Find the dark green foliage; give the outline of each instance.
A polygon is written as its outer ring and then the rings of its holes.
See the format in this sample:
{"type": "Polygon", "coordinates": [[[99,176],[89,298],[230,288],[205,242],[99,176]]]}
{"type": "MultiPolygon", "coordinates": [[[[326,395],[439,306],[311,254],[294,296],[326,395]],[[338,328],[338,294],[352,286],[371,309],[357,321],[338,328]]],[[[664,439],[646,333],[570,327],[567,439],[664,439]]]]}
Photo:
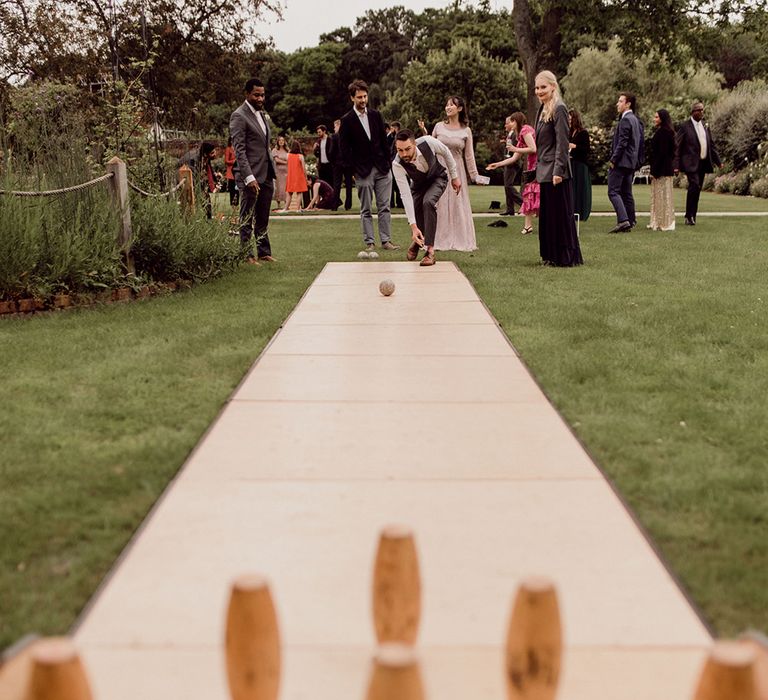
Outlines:
{"type": "Polygon", "coordinates": [[[239,239],[230,235],[226,223],[207,220],[202,212],[188,218],[181,216],[177,202],[160,200],[141,200],[135,197],[132,208],[132,218],[134,238],[131,250],[137,272],[155,280],[191,279],[201,281],[218,275],[233,268],[241,258],[239,239]]]}

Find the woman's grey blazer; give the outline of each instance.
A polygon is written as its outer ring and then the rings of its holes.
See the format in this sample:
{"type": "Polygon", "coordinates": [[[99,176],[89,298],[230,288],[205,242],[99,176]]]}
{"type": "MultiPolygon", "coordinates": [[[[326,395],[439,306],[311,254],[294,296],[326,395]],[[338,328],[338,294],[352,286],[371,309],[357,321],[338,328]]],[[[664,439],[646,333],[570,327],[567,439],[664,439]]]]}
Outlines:
{"type": "Polygon", "coordinates": [[[547,182],[552,182],[553,176],[557,175],[564,179],[571,179],[569,152],[569,145],[570,131],[568,123],[568,111],[566,106],[561,100],[556,107],[552,121],[543,123],[542,118],[543,106],[539,108],[536,123],[536,133],[535,138],[537,150],[536,180],[540,183],[547,182]]]}

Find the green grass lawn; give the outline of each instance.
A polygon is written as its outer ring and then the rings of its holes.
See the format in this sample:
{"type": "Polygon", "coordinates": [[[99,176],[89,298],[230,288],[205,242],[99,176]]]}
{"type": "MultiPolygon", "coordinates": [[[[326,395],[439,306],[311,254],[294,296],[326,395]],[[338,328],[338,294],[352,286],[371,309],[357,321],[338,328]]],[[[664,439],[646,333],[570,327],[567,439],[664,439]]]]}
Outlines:
{"type": "MultiPolygon", "coordinates": [[[[768,419],[768,353],[765,275],[768,257],[762,218],[712,218],[673,233],[603,234],[605,219],[592,219],[581,227],[585,267],[570,269],[540,268],[536,238],[519,236],[516,228],[488,228],[488,218],[477,219],[479,252],[443,254],[438,259],[458,261],[550,397],[637,514],[718,633],[730,635],[749,627],[768,629],[768,536],[768,419]]],[[[271,231],[277,266],[245,267],[227,277],[166,298],[25,318],[1,319],[0,436],[0,648],[29,632],[65,632],[146,513],[246,371],[327,260],[353,260],[361,245],[357,221],[302,221],[276,220],[271,231]]],[[[768,202],[732,197],[735,210],[768,202]]],[[[406,244],[406,224],[395,221],[395,241],[406,244]]],[[[382,253],[382,260],[403,258],[402,253],[382,253]]]]}
{"type": "MultiPolygon", "coordinates": [[[[768,199],[702,192],[699,212],[768,212],[768,199]]],[[[492,200],[498,201],[505,207],[504,189],[499,186],[469,186],[469,192],[473,211],[477,213],[490,212],[489,206],[492,200]]],[[[607,196],[607,186],[597,184],[593,189],[593,212],[614,212],[607,196]]],[[[650,186],[643,184],[636,184],[633,189],[638,212],[649,212],[650,186]]],[[[686,189],[674,189],[675,210],[682,215],[685,209],[686,189]]],[[[353,193],[353,207],[348,213],[342,209],[334,213],[338,215],[359,212],[359,204],[356,193],[353,193]]],[[[218,195],[220,209],[225,210],[225,195],[218,195]]],[[[328,215],[335,212],[322,211],[316,213],[328,215]]],[[[315,215],[311,211],[302,215],[309,217],[315,215]]],[[[393,213],[403,213],[403,209],[395,209],[393,213]]]]}

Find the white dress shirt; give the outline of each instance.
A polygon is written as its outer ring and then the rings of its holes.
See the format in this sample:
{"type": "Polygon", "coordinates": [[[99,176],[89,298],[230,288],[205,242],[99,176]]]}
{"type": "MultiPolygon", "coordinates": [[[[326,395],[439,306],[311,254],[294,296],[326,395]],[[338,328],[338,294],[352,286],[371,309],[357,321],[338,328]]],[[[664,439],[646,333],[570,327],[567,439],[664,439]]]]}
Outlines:
{"type": "MultiPolygon", "coordinates": [[[[458,172],[455,160],[447,146],[434,137],[428,136],[423,136],[416,139],[417,151],[417,156],[413,164],[420,171],[426,173],[429,169],[427,160],[418,148],[419,144],[426,142],[437,157],[447,168],[450,180],[458,178],[458,172]]],[[[396,156],[392,165],[392,170],[399,189],[409,225],[416,223],[415,211],[411,191],[406,172],[401,162],[400,157],[396,156]]]]}
{"type": "Polygon", "coordinates": [[[691,121],[692,121],[699,140],[700,146],[700,157],[702,160],[707,158],[707,145],[706,132],[703,124],[701,120],[698,121],[692,118],[691,117],[691,121]]]}
{"type": "Polygon", "coordinates": [[[371,134],[368,116],[367,107],[361,114],[355,107],[355,112],[359,118],[362,125],[367,135],[369,140],[371,139],[371,134]]]}

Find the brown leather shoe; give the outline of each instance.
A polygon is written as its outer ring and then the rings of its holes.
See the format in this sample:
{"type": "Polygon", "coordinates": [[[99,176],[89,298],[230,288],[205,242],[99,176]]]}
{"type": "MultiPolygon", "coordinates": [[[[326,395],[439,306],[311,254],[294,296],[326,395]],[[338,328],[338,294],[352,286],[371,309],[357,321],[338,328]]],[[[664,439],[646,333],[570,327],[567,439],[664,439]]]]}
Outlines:
{"type": "Polygon", "coordinates": [[[259,261],[253,256],[248,256],[246,263],[251,265],[258,266],[260,265],[259,261]]]}
{"type": "Polygon", "coordinates": [[[386,241],[388,242],[383,243],[381,247],[385,250],[392,250],[392,251],[400,249],[400,245],[394,244],[390,241],[386,241]]]}
{"type": "Polygon", "coordinates": [[[406,257],[408,261],[413,261],[417,258],[420,248],[419,243],[413,242],[408,248],[406,253],[406,257]]]}
{"type": "Polygon", "coordinates": [[[274,263],[272,262],[277,262],[275,258],[270,255],[266,255],[264,256],[259,256],[258,260],[260,261],[274,263]]]}
{"type": "Polygon", "coordinates": [[[432,266],[435,264],[435,260],[434,253],[427,253],[422,259],[419,266],[432,266]]]}

